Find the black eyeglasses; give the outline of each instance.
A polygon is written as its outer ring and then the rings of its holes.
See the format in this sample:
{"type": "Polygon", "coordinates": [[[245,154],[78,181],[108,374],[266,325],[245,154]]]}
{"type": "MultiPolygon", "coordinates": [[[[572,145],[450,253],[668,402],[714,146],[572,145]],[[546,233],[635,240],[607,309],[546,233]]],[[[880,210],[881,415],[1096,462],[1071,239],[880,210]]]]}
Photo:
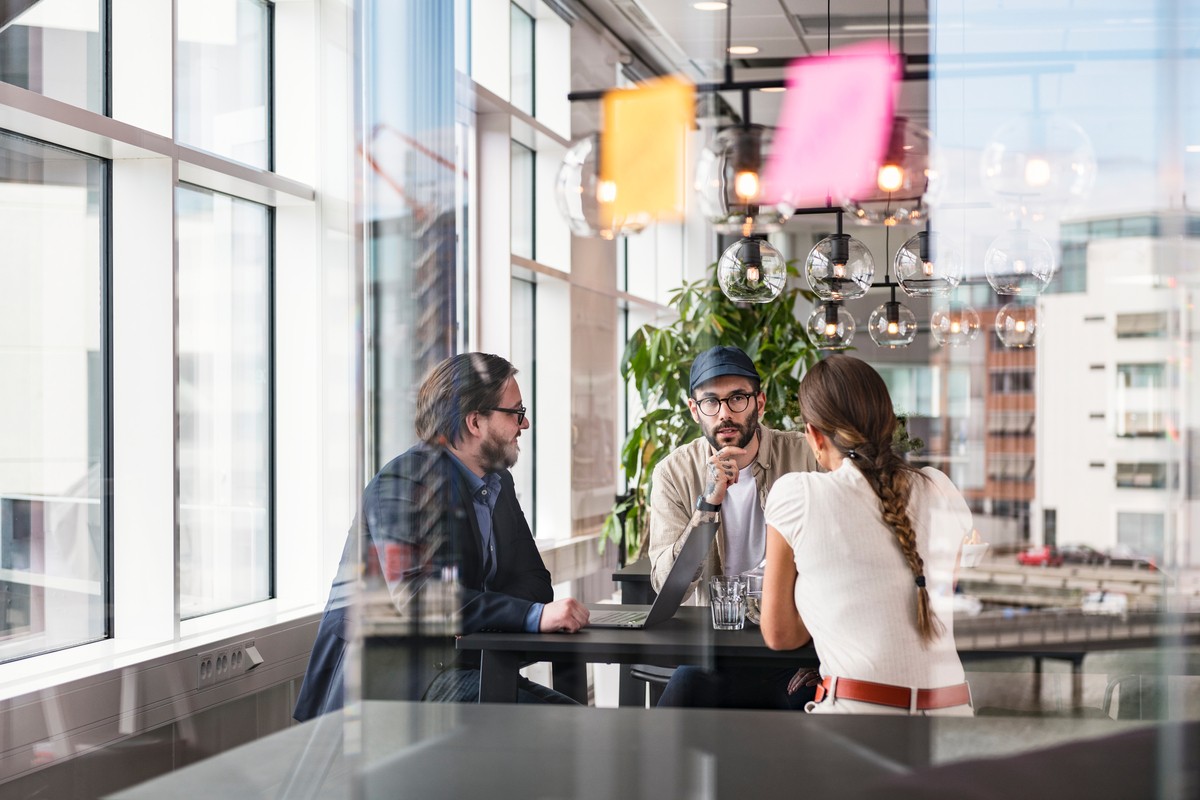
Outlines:
{"type": "Polygon", "coordinates": [[[745,410],[748,406],[752,396],[744,393],[734,393],[725,398],[707,397],[696,401],[701,412],[706,416],[713,416],[719,413],[721,404],[725,403],[731,413],[739,413],[745,410]]]}
{"type": "Polygon", "coordinates": [[[516,416],[518,426],[522,425],[525,420],[527,412],[527,408],[523,405],[517,408],[492,407],[487,410],[494,411],[498,411],[513,414],[516,416]]]}

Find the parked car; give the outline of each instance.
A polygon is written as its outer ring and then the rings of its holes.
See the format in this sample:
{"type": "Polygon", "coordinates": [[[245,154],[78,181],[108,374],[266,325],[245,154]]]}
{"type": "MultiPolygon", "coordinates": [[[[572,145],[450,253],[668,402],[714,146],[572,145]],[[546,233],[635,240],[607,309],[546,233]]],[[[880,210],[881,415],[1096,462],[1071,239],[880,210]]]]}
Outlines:
{"type": "Polygon", "coordinates": [[[1093,565],[1102,565],[1107,563],[1108,558],[1106,554],[1087,545],[1079,544],[1067,544],[1059,547],[1059,551],[1065,563],[1093,565]]]}
{"type": "Polygon", "coordinates": [[[1108,550],[1107,555],[1108,562],[1111,566],[1141,569],[1153,571],[1158,569],[1155,558],[1139,553],[1126,545],[1116,545],[1108,550]]]}
{"type": "Polygon", "coordinates": [[[1028,548],[1018,553],[1017,558],[1019,564],[1030,566],[1061,566],[1063,562],[1063,556],[1057,547],[1050,545],[1036,545],[1028,548]]]}

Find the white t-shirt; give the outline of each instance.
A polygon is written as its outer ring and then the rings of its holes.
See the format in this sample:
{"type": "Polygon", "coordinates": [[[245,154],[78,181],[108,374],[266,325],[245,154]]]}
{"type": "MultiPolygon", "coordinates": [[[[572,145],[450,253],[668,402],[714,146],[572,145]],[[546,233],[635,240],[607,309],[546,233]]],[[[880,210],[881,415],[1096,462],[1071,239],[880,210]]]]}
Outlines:
{"type": "Polygon", "coordinates": [[[929,643],[923,642],[916,627],[917,591],[915,581],[892,531],[883,522],[879,498],[849,458],[834,473],[792,473],[779,478],[769,495],[765,512],[766,522],[776,528],[791,545],[798,574],[794,601],[817,649],[822,674],[917,688],[935,688],[962,683],[965,676],[954,645],[952,603],[954,563],[959,546],[971,526],[971,514],[958,491],[944,474],[930,467],[921,470],[928,479],[913,478],[909,507],[934,612],[946,628],[943,634],[929,643]]]}
{"type": "Polygon", "coordinates": [[[753,474],[752,464],[739,471],[738,481],[728,486],[721,508],[722,527],[725,535],[725,545],[723,568],[726,575],[736,575],[759,566],[765,556],[766,524],[760,501],[756,479],[753,474]]]}

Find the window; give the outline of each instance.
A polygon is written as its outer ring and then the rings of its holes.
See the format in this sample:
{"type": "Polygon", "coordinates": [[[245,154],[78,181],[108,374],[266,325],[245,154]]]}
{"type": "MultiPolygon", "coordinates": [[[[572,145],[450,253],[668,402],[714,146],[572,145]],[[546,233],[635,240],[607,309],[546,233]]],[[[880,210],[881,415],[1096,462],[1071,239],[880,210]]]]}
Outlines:
{"type": "Polygon", "coordinates": [[[1117,542],[1132,553],[1161,560],[1164,548],[1165,516],[1162,512],[1117,512],[1117,542]]]}
{"type": "Polygon", "coordinates": [[[261,0],[178,0],[177,11],[178,46],[176,53],[177,86],[176,109],[176,136],[181,143],[263,169],[272,169],[270,96],[271,32],[271,6],[261,0]]]}
{"type": "Polygon", "coordinates": [[[178,306],[177,352],[180,614],[188,618],[268,598],[271,592],[271,303],[271,211],[262,205],[183,185],[177,190],[178,244],[177,302],[178,306]]]}
{"type": "Polygon", "coordinates": [[[534,260],[536,256],[535,243],[536,238],[535,225],[536,212],[535,203],[535,151],[513,140],[511,147],[511,250],[514,255],[534,260]]]}
{"type": "MultiPolygon", "coordinates": [[[[522,392],[523,401],[533,422],[538,412],[536,398],[536,284],[530,281],[514,278],[512,282],[512,294],[511,305],[512,323],[511,362],[518,368],[517,380],[522,392]]],[[[531,529],[536,533],[536,459],[535,454],[537,431],[537,424],[531,424],[530,428],[523,431],[520,438],[521,454],[516,463],[511,469],[517,496],[531,529]]]]}
{"type": "Polygon", "coordinates": [[[1034,391],[1034,370],[998,370],[990,373],[990,387],[992,392],[999,394],[1028,393],[1034,391]]]}
{"type": "Polygon", "coordinates": [[[534,72],[536,63],[534,30],[535,22],[532,16],[514,3],[511,8],[510,91],[511,102],[514,107],[531,115],[536,114],[534,72]]]}
{"type": "Polygon", "coordinates": [[[1034,456],[1024,454],[996,454],[988,457],[988,480],[996,481],[1031,482],[1034,478],[1034,456]]]}
{"type": "Polygon", "coordinates": [[[1116,335],[1118,339],[1129,338],[1164,338],[1170,330],[1170,315],[1164,311],[1156,312],[1124,314],[1116,314],[1116,335]]]}
{"type": "Polygon", "coordinates": [[[1117,435],[1121,437],[1163,437],[1166,433],[1164,416],[1161,412],[1153,411],[1144,412],[1140,411],[1128,411],[1118,415],[1118,426],[1117,435]]]}
{"type": "Polygon", "coordinates": [[[1116,486],[1122,488],[1146,488],[1161,489],[1168,488],[1168,481],[1174,489],[1174,470],[1169,468],[1168,464],[1160,462],[1147,462],[1137,463],[1119,462],[1116,467],[1116,486]]]}
{"type": "Polygon", "coordinates": [[[994,412],[988,416],[987,429],[988,434],[994,436],[1033,436],[1035,417],[1034,412],[994,412]]]}
{"type": "Polygon", "coordinates": [[[106,17],[104,0],[79,0],[67,3],[60,0],[17,0],[5,3],[0,13],[0,81],[11,84],[96,113],[106,113],[105,81],[106,17]]]}
{"type": "Polygon", "coordinates": [[[102,160],[9,134],[0,133],[0,335],[0,538],[0,662],[103,638],[109,633],[106,613],[109,573],[106,558],[109,510],[104,488],[108,479],[105,374],[106,327],[101,309],[106,256],[102,198],[106,195],[107,165],[102,160]]]}
{"type": "Polygon", "coordinates": [[[1145,363],[1141,364],[1117,364],[1118,387],[1122,388],[1137,389],[1143,388],[1152,389],[1161,389],[1165,387],[1166,365],[1161,363],[1145,363]]]}

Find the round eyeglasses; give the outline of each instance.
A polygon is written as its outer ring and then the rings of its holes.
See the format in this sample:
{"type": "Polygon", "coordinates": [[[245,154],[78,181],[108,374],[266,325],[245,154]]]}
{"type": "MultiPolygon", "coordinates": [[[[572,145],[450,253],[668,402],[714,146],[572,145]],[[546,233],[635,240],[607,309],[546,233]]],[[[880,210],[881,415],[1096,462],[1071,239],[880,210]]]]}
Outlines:
{"type": "Polygon", "coordinates": [[[706,416],[714,416],[718,414],[722,403],[726,405],[731,413],[739,413],[745,410],[748,406],[752,396],[744,393],[734,393],[724,398],[706,397],[696,401],[701,412],[706,416]]]}

